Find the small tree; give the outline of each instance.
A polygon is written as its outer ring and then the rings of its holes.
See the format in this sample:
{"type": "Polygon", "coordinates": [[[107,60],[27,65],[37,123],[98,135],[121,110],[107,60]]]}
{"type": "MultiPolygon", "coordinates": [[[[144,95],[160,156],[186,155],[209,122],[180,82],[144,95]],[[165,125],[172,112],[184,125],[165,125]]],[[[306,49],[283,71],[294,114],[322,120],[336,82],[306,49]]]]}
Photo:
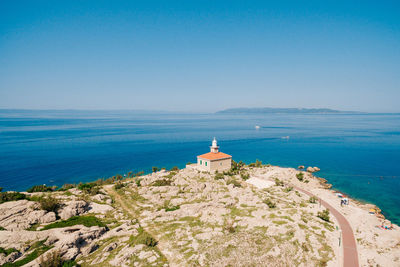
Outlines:
{"type": "Polygon", "coordinates": [[[39,198],[39,202],[41,209],[45,210],[49,212],[56,212],[59,206],[59,201],[51,196],[47,196],[49,197],[41,197],[39,198]]]}
{"type": "Polygon", "coordinates": [[[159,171],[159,168],[155,166],[152,167],[152,172],[156,172],[159,171]]]}
{"type": "Polygon", "coordinates": [[[241,173],[240,175],[243,180],[248,180],[250,176],[248,173],[241,173]]]}
{"type": "Polygon", "coordinates": [[[141,171],[137,173],[136,172],[135,176],[138,177],[143,175],[144,173],[144,171],[141,171]]]}
{"type": "Polygon", "coordinates": [[[261,161],[257,159],[256,160],[255,167],[262,167],[262,161],[261,161]]]}
{"type": "Polygon", "coordinates": [[[304,174],[305,173],[301,172],[297,174],[296,175],[297,179],[302,182],[304,178],[304,174]]]}
{"type": "Polygon", "coordinates": [[[27,190],[28,193],[39,192],[44,192],[53,191],[53,187],[49,187],[45,185],[37,185],[33,186],[27,190]]]}
{"type": "Polygon", "coordinates": [[[275,178],[275,185],[278,186],[284,186],[284,183],[277,178],[275,178]]]}
{"type": "Polygon", "coordinates": [[[330,210],[327,209],[323,210],[321,213],[321,211],[317,213],[317,217],[318,217],[323,220],[327,222],[330,222],[329,211],[330,210]]]}
{"type": "Polygon", "coordinates": [[[314,203],[312,204],[316,203],[317,199],[315,196],[311,196],[309,199],[309,203],[314,203]]]}
{"type": "Polygon", "coordinates": [[[272,199],[267,198],[269,199],[265,199],[263,202],[268,205],[269,209],[270,207],[271,209],[276,207],[276,204],[275,203],[270,200],[272,199]]]}
{"type": "Polygon", "coordinates": [[[217,172],[214,177],[215,181],[216,180],[224,179],[224,174],[222,173],[217,172]]]}

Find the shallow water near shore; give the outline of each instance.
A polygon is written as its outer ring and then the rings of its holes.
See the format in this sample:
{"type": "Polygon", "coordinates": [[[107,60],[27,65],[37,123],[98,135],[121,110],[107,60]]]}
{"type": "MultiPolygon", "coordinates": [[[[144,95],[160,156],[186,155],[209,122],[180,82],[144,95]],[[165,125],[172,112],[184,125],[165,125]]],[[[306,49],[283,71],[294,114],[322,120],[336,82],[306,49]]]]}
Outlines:
{"type": "Polygon", "coordinates": [[[25,190],[35,184],[57,185],[89,181],[131,171],[141,171],[150,172],[152,166],[171,168],[173,166],[184,167],[187,162],[196,162],[196,155],[208,152],[211,139],[215,136],[218,140],[222,151],[232,155],[234,160],[249,163],[258,159],[270,164],[289,167],[306,166],[317,166],[322,169],[317,175],[326,179],[337,189],[359,200],[374,203],[382,209],[384,214],[396,224],[400,224],[400,120],[400,114],[276,114],[254,115],[190,114],[161,114],[145,112],[113,111],[20,111],[1,110],[0,115],[0,186],[7,190],[25,190]]]}

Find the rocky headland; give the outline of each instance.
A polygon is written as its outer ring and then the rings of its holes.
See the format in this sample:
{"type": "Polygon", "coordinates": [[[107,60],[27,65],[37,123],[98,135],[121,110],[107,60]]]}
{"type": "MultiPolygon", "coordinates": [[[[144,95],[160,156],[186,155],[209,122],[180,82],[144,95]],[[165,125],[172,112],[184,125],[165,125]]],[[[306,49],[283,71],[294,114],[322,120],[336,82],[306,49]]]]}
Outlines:
{"type": "Polygon", "coordinates": [[[229,172],[213,174],[199,171],[194,168],[166,170],[124,179],[120,177],[77,185],[67,185],[56,191],[40,185],[30,192],[15,193],[3,192],[0,207],[0,266],[109,266],[342,266],[343,248],[339,245],[340,229],[338,222],[317,200],[322,199],[337,209],[351,224],[355,236],[360,266],[400,266],[400,228],[394,224],[392,230],[384,230],[381,226],[384,219],[378,214],[370,214],[370,209],[376,207],[350,200],[350,204],[342,206],[335,192],[329,189],[325,181],[312,175],[320,168],[313,167],[303,170],[258,164],[247,165],[235,163],[229,172]],[[311,197],[295,188],[301,188],[315,195],[311,197]]]}

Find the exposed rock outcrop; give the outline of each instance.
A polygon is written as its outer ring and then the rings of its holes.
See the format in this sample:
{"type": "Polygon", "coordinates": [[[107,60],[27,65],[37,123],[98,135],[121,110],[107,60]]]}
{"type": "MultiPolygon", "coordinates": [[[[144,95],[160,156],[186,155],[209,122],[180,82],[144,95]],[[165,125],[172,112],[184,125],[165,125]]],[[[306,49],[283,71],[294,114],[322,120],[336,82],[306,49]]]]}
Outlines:
{"type": "Polygon", "coordinates": [[[8,230],[22,230],[28,228],[34,224],[39,223],[48,223],[56,220],[56,216],[54,212],[48,212],[44,210],[40,210],[38,203],[32,201],[24,200],[20,200],[18,201],[14,201],[6,202],[0,205],[0,226],[1,226],[8,230]]]}
{"type": "Polygon", "coordinates": [[[79,200],[77,201],[71,201],[66,203],[63,207],[59,209],[58,214],[59,215],[61,219],[65,220],[71,218],[71,217],[83,214],[89,210],[89,204],[85,201],[79,200]]]}
{"type": "Polygon", "coordinates": [[[308,172],[312,173],[320,171],[320,168],[316,167],[308,167],[307,169],[307,173],[308,172]]]}

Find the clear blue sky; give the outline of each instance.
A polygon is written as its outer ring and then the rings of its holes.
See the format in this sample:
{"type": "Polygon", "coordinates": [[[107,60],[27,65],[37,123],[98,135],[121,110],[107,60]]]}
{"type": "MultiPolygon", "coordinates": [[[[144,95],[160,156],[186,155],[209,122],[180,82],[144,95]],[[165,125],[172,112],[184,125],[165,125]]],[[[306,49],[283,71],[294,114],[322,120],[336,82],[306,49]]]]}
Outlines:
{"type": "Polygon", "coordinates": [[[380,112],[400,112],[400,1],[165,1],[13,1],[1,0],[0,5],[0,108],[67,109],[149,109],[204,112],[233,107],[325,107],[338,109],[380,112]]]}

